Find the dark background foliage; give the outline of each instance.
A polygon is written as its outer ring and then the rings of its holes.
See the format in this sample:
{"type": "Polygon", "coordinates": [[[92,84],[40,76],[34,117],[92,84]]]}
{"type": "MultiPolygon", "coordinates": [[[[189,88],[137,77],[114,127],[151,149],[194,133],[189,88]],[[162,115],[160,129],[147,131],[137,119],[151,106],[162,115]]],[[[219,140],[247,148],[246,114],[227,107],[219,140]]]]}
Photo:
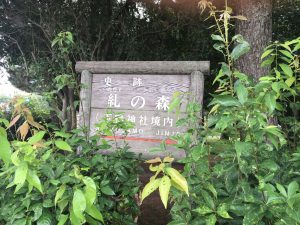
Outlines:
{"type": "MultiPolygon", "coordinates": [[[[117,0],[95,1],[89,0],[67,1],[59,0],[49,1],[28,0],[24,1],[16,0],[11,1],[3,0],[0,6],[0,56],[6,57],[10,70],[12,83],[23,90],[40,92],[53,89],[52,79],[60,73],[55,52],[51,46],[51,41],[60,31],[69,31],[74,34],[76,46],[69,58],[74,62],[81,60],[211,60],[213,70],[220,60],[220,56],[211,47],[210,31],[208,27],[212,24],[210,20],[205,21],[206,15],[201,15],[197,6],[198,0],[182,0],[174,2],[170,0],[163,0],[159,2],[148,0],[141,0],[135,1],[129,0],[115,1],[117,0]]],[[[300,18],[299,1],[295,0],[276,1],[273,9],[273,39],[280,41],[295,37],[300,33],[299,23],[300,18]]]]}

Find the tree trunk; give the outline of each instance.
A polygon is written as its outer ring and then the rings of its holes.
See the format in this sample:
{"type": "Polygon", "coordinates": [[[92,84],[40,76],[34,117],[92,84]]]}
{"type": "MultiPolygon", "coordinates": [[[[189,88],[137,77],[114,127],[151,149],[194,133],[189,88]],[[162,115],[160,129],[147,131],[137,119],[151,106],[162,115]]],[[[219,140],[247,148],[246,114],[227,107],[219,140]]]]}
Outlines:
{"type": "Polygon", "coordinates": [[[262,54],[265,47],[269,45],[272,40],[272,0],[236,0],[236,10],[238,15],[242,15],[246,17],[248,21],[244,21],[238,20],[236,23],[236,34],[241,34],[245,40],[249,42],[251,46],[250,52],[242,57],[237,63],[237,68],[244,73],[252,76],[256,81],[260,77],[268,73],[268,68],[263,68],[260,66],[261,62],[260,58],[262,54]]]}
{"type": "Polygon", "coordinates": [[[111,56],[113,55],[112,50],[113,52],[112,45],[113,30],[111,29],[113,21],[113,11],[112,0],[106,0],[107,4],[106,13],[108,20],[109,21],[106,30],[107,28],[107,34],[106,34],[103,46],[103,51],[101,59],[102,61],[111,60],[111,56]]]}

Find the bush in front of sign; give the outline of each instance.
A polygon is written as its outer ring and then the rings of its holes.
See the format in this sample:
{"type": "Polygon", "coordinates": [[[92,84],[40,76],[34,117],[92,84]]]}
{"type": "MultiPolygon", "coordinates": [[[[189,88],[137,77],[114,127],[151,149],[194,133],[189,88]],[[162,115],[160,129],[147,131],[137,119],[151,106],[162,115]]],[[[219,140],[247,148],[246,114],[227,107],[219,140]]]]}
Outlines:
{"type": "Polygon", "coordinates": [[[47,124],[43,126],[35,121],[29,109],[16,103],[13,118],[10,122],[5,119],[0,119],[0,176],[2,181],[0,185],[2,191],[0,195],[0,224],[12,224],[16,225],[23,224],[76,224],[133,224],[139,212],[136,199],[139,188],[138,178],[139,166],[140,161],[127,151],[127,146],[110,155],[97,154],[98,148],[107,150],[112,147],[107,142],[97,145],[100,139],[99,135],[89,137],[81,136],[82,130],[74,130],[68,133],[61,130],[50,130],[47,124]],[[6,129],[15,128],[19,138],[9,142],[6,129]],[[20,120],[25,121],[20,125],[16,122],[20,120]],[[81,151],[77,154],[78,146],[81,146],[81,151]],[[31,138],[27,138],[28,133],[32,134],[31,138]]]}

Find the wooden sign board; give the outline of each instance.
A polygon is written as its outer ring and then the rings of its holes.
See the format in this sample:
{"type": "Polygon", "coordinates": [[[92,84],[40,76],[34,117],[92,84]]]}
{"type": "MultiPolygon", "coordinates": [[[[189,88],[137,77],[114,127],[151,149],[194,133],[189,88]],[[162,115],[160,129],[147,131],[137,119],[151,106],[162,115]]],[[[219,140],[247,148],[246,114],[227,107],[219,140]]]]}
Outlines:
{"type": "MultiPolygon", "coordinates": [[[[131,150],[137,154],[142,153],[144,158],[151,158],[157,156],[162,156],[171,155],[176,158],[180,158],[184,157],[184,153],[171,146],[175,142],[170,138],[177,134],[184,132],[184,128],[176,128],[177,114],[167,112],[174,92],[190,93],[201,105],[203,100],[204,78],[203,74],[209,73],[209,62],[196,61],[158,62],[160,61],[144,62],[139,61],[131,62],[119,62],[78,62],[76,65],[76,71],[82,73],[81,79],[82,89],[80,93],[82,102],[79,115],[79,126],[87,126],[91,134],[96,133],[95,126],[103,117],[110,118],[116,113],[122,113],[121,117],[134,123],[135,127],[129,130],[126,140],[129,143],[131,150]],[[150,149],[157,148],[164,139],[167,145],[167,151],[161,152],[151,152],[150,149]]],[[[124,137],[121,133],[106,139],[115,139],[123,141],[124,137]]],[[[184,115],[184,110],[180,113],[184,115]]]]}

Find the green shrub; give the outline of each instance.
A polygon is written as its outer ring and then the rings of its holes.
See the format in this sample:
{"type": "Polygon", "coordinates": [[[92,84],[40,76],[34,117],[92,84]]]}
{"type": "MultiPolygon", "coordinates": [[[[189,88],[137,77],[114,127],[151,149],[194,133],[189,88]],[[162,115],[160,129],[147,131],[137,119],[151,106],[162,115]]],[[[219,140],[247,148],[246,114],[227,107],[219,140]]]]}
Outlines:
{"type": "Polygon", "coordinates": [[[0,160],[0,176],[2,181],[0,185],[2,191],[0,195],[0,224],[12,224],[16,225],[23,224],[82,224],[86,223],[91,224],[134,224],[139,211],[136,199],[139,191],[138,175],[140,171],[140,160],[128,151],[128,146],[116,149],[112,155],[102,155],[97,151],[112,149],[110,143],[96,135],[88,138],[82,135],[82,130],[73,130],[70,134],[56,129],[50,133],[47,126],[43,127],[33,120],[26,108],[20,108],[16,106],[18,113],[15,118],[21,115],[25,121],[19,130],[19,140],[8,141],[5,128],[12,126],[17,120],[10,122],[1,118],[0,137],[1,147],[0,160]],[[31,131],[34,135],[28,139],[24,134],[31,131]],[[78,154],[76,153],[79,146],[81,150],[78,154]],[[25,110],[20,113],[20,109],[25,110]],[[23,125],[27,123],[28,127],[23,125]]]}
{"type": "Polygon", "coordinates": [[[262,57],[264,66],[271,66],[270,75],[260,78],[259,82],[255,82],[248,76],[239,71],[234,67],[236,60],[249,50],[249,45],[239,34],[230,39],[226,27],[231,17],[231,9],[226,7],[224,11],[215,11],[212,5],[203,0],[203,7],[209,7],[212,11],[212,15],[222,14],[229,16],[217,17],[216,21],[220,29],[211,37],[216,41],[215,48],[224,54],[226,62],[223,62],[215,81],[219,83],[219,87],[210,104],[210,111],[203,120],[199,116],[199,105],[191,102],[187,107],[187,117],[178,121],[177,125],[183,125],[190,128],[186,133],[177,137],[177,147],[186,151],[187,157],[180,161],[185,164],[184,173],[189,184],[190,198],[173,189],[172,196],[173,206],[171,210],[172,220],[169,225],[187,224],[192,225],[207,224],[242,224],[246,225],[261,224],[300,224],[300,218],[299,159],[300,154],[299,139],[299,95],[300,91],[299,80],[299,60],[300,38],[283,43],[275,43],[267,47],[262,57]]]}

